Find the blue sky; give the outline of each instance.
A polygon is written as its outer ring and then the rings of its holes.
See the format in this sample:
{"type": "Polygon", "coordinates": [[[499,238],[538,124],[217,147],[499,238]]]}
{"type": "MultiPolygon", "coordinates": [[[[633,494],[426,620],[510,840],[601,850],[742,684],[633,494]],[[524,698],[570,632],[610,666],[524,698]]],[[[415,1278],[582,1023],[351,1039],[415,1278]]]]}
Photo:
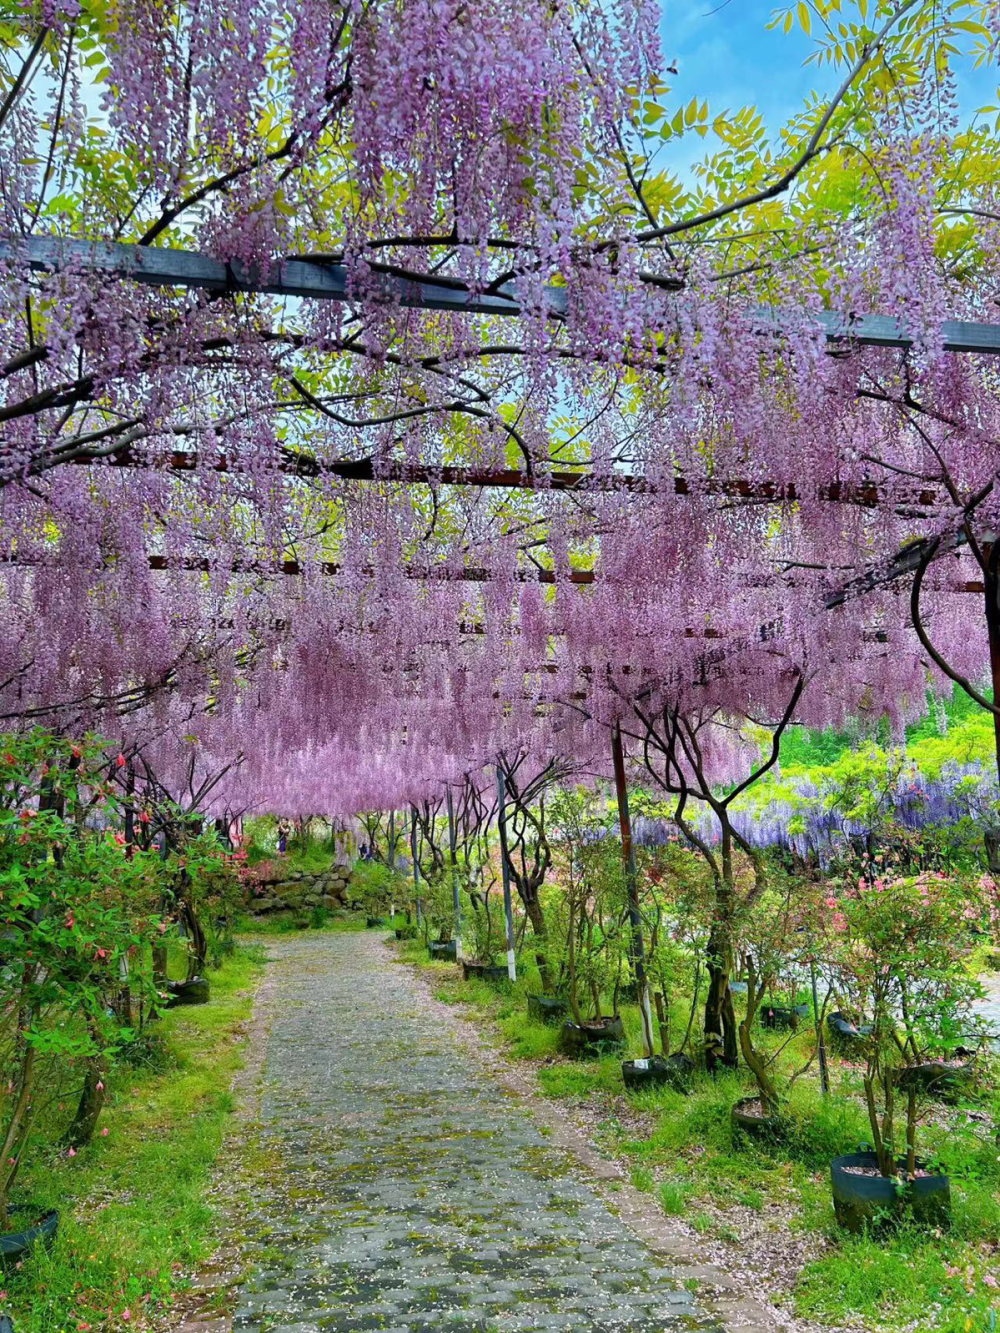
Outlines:
{"type": "MultiPolygon", "coordinates": [[[[708,97],[712,114],[754,103],[772,131],[801,107],[810,90],[830,94],[840,82],[836,71],[829,66],[803,65],[814,44],[797,24],[789,34],[766,29],[777,5],[769,0],[660,0],[663,54],[668,62],[677,59],[678,76],[668,77],[672,88],[669,105],[686,104],[692,96],[708,97]]],[[[982,105],[998,103],[996,67],[973,72],[969,61],[959,75],[959,94],[963,112],[969,114],[982,105]]],[[[658,159],[678,170],[701,157],[711,140],[702,141],[695,136],[685,137],[676,149],[658,159]]]]}
{"type": "Polygon", "coordinates": [[[775,7],[769,0],[731,0],[720,9],[721,0],[661,0],[663,52],[667,60],[678,58],[678,76],[672,80],[674,93],[684,103],[696,94],[709,97],[712,111],[735,110],[746,104],[757,104],[770,124],[778,124],[800,105],[811,88],[816,85],[818,72],[802,63],[812,47],[809,39],[798,29],[787,35],[765,29],[775,7]]]}

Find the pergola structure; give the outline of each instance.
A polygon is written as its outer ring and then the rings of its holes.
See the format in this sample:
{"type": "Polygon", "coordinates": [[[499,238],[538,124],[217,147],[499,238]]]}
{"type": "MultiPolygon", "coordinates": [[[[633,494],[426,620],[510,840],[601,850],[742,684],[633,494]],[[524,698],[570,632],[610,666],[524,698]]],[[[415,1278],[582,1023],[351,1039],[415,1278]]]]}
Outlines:
{"type": "MultiPolygon", "coordinates": [[[[0,261],[27,262],[34,271],[92,274],[161,288],[192,289],[223,295],[258,293],[296,301],[351,302],[354,296],[349,268],[336,256],[292,256],[277,263],[266,274],[238,262],[224,263],[199,252],[139,245],[30,237],[15,245],[0,243],[0,261]]],[[[351,481],[378,481],[398,484],[573,492],[603,491],[645,494],[669,487],[678,498],[692,493],[692,485],[681,474],[660,483],[621,469],[597,476],[564,467],[536,475],[529,470],[364,460],[324,461],[287,447],[278,463],[280,473],[305,480],[327,474],[351,481]]],[[[483,293],[458,280],[414,278],[375,268],[375,286],[366,290],[365,301],[414,310],[510,317],[526,313],[509,284],[483,293]]],[[[809,310],[804,317],[832,350],[866,346],[908,350],[914,341],[904,324],[892,317],[809,310]]],[[[101,462],[110,467],[154,467],[182,473],[203,466],[217,472],[237,471],[240,463],[221,452],[203,460],[195,450],[176,449],[152,458],[138,456],[128,441],[80,442],[60,462],[86,465],[101,462]]],[[[825,596],[821,609],[830,609],[923,569],[934,558],[958,550],[964,539],[960,532],[947,542],[916,542],[825,596]]],[[[612,738],[613,763],[629,889],[635,965],[641,992],[646,1045],[653,1052],[652,1022],[643,964],[643,949],[620,725],[615,725],[612,738]]],[[[995,356],[1000,352],[1000,325],[948,319],[940,329],[943,348],[950,353],[995,356]]],[[[701,486],[729,500],[790,503],[800,499],[796,487],[735,477],[715,479],[701,486]]],[[[886,500],[878,485],[830,482],[816,497],[829,502],[876,508],[886,500]]],[[[489,582],[491,571],[474,567],[441,571],[408,565],[405,576],[416,579],[455,578],[470,582],[489,582]]],[[[150,569],[208,572],[212,565],[206,557],[149,555],[150,569]]],[[[783,331],[790,315],[761,307],[752,311],[748,321],[762,337],[783,331]]],[[[560,321],[566,313],[566,291],[550,285],[544,289],[545,317],[560,321]]],[[[233,573],[275,572],[293,576],[303,572],[302,562],[290,558],[267,572],[250,565],[233,566],[233,573]]],[[[920,508],[933,507],[941,497],[935,488],[917,485],[911,503],[920,508]]],[[[958,580],[948,591],[993,595],[981,580],[958,580]]],[[[559,580],[583,586],[596,582],[593,570],[573,570],[559,580]]],[[[556,573],[542,568],[518,574],[519,579],[555,584],[556,573]]],[[[505,873],[504,888],[509,958],[513,960],[509,881],[505,873]]],[[[335,575],[340,568],[334,560],[321,563],[321,572],[335,575]]],[[[671,284],[647,274],[648,280],[669,292],[671,284]]],[[[710,629],[686,632],[711,638],[719,633],[710,629]]],[[[804,312],[790,312],[800,324],[804,312]]]]}

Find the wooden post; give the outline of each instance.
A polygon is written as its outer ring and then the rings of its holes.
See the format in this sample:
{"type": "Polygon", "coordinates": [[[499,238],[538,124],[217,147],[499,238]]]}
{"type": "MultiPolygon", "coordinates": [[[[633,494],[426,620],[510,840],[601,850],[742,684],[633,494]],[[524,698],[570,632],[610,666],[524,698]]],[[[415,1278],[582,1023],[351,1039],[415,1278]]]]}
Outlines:
{"type": "Polygon", "coordinates": [[[504,909],[506,928],[508,978],[512,982],[516,981],[516,956],[508,855],[507,850],[505,820],[505,801],[506,785],[500,764],[496,764],[496,774],[498,801],[498,826],[500,845],[504,909]]]}
{"type": "Polygon", "coordinates": [[[458,872],[457,868],[456,829],[452,796],[450,786],[447,791],[447,808],[449,831],[449,840],[453,893],[454,919],[454,928],[456,948],[456,961],[461,961],[462,956],[461,933],[462,916],[458,872]]]}
{"type": "Polygon", "coordinates": [[[622,845],[622,853],[625,866],[629,913],[632,936],[632,960],[639,992],[639,1002],[648,1057],[652,1057],[655,1052],[648,986],[646,974],[636,866],[632,837],[620,726],[616,723],[612,732],[613,763],[622,845]]]}

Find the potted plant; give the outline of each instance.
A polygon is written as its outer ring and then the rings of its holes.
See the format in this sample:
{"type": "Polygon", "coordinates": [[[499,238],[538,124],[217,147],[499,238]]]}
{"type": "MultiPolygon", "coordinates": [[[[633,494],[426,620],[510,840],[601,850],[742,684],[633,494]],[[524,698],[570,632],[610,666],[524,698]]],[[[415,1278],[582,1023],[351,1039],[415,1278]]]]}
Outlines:
{"type": "Polygon", "coordinates": [[[425,944],[431,957],[439,961],[457,962],[457,945],[454,935],[455,917],[453,899],[453,889],[450,867],[432,868],[422,882],[422,920],[425,944]]]}
{"type": "Polygon", "coordinates": [[[508,980],[507,966],[496,965],[494,958],[495,949],[502,938],[502,911],[498,913],[492,896],[497,882],[496,871],[490,858],[483,851],[482,840],[468,837],[458,862],[460,881],[468,897],[471,910],[464,916],[463,952],[467,946],[471,957],[463,957],[461,963],[464,980],[476,977],[493,982],[508,980]]]}
{"type": "Polygon", "coordinates": [[[613,844],[602,838],[576,845],[567,860],[565,904],[566,916],[566,965],[570,1018],[560,1032],[560,1047],[565,1053],[576,1056],[592,1054],[601,1047],[625,1041],[625,1031],[617,1005],[625,957],[623,932],[625,888],[621,858],[613,844]],[[612,994],[612,1014],[603,1013],[602,994],[612,994]]]}
{"type": "Polygon", "coordinates": [[[921,1103],[929,1087],[917,1072],[937,1057],[943,1069],[974,1025],[970,1007],[981,991],[963,967],[972,945],[966,923],[970,886],[940,872],[901,876],[874,857],[841,900],[843,923],[836,955],[841,986],[855,1008],[869,1019],[863,1087],[871,1134],[871,1146],[833,1160],[831,1174],[835,1213],[840,1224],[854,1232],[878,1220],[908,1215],[937,1225],[947,1217],[951,1203],[948,1174],[917,1150],[921,1103]]]}
{"type": "Polygon", "coordinates": [[[689,875],[695,860],[675,845],[644,858],[642,866],[645,886],[644,911],[648,931],[645,964],[656,1014],[661,1053],[622,1062],[623,1083],[627,1089],[640,1089],[666,1084],[685,1091],[695,1070],[695,1060],[685,1051],[691,1041],[701,976],[701,961],[704,936],[698,908],[703,902],[700,872],[689,875]],[[691,977],[693,1002],[681,1015],[682,1036],[679,1047],[673,1050],[674,992],[691,977]]]}
{"type": "Polygon", "coordinates": [[[390,893],[394,880],[393,872],[385,863],[375,860],[360,860],[355,866],[352,877],[353,890],[357,906],[365,913],[367,929],[385,925],[390,901],[390,893]]]}
{"type": "Polygon", "coordinates": [[[741,1055],[757,1086],[754,1093],[735,1102],[730,1116],[735,1129],[756,1136],[776,1136],[782,1131],[781,1104],[792,1082],[810,1066],[804,1066],[783,1086],[777,1063],[789,1039],[770,1051],[758,1039],[758,1018],[764,1030],[778,1026],[773,1020],[775,1006],[768,1002],[780,974],[796,964],[806,938],[811,938],[815,929],[802,930],[814,898],[812,886],[774,868],[765,884],[757,872],[758,893],[748,898],[737,922],[740,931],[742,964],[746,985],[746,1003],[737,1028],[741,1055]]]}

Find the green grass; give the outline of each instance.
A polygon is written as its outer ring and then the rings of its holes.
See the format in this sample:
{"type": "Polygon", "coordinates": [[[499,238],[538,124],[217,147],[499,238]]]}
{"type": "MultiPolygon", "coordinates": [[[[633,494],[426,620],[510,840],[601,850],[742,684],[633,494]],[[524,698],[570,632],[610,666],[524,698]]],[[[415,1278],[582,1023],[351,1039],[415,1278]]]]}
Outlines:
{"type": "Polygon", "coordinates": [[[247,914],[239,917],[236,924],[237,933],[241,935],[266,937],[300,932],[308,929],[341,932],[365,931],[366,926],[364,913],[345,911],[331,911],[324,908],[314,909],[276,911],[259,917],[247,914]]]}
{"type": "Polygon", "coordinates": [[[634,1165],[631,1172],[631,1182],[636,1189],[644,1193],[653,1193],[655,1188],[655,1178],[652,1171],[642,1165],[634,1165]]]}
{"type": "Polygon", "coordinates": [[[855,1318],[876,1319],[886,1327],[932,1328],[947,1333],[986,1332],[999,1326],[997,1291],[984,1284],[983,1256],[955,1246],[949,1238],[903,1229],[893,1236],[874,1239],[866,1236],[841,1240],[836,1248],[805,1267],[796,1290],[796,1309],[802,1315],[838,1323],[855,1318]]]}
{"type": "Polygon", "coordinates": [[[167,1305],[182,1279],[182,1271],[210,1255],[218,1240],[215,1214],[205,1195],[233,1105],[230,1084],[241,1063],[240,1026],[251,1014],[253,988],[265,962],[259,946],[242,946],[211,976],[212,998],[209,1005],[171,1010],[155,1027],[163,1040],[158,1059],[144,1069],[119,1066],[109,1080],[111,1101],[102,1114],[97,1138],[71,1160],[51,1149],[34,1155],[22,1183],[22,1194],[40,1204],[60,1208],[60,1232],[50,1252],[38,1249],[19,1271],[5,1275],[2,1310],[12,1317],[18,1333],[73,1333],[87,1325],[104,1333],[141,1326],[142,1315],[167,1305]]]}
{"type": "Polygon", "coordinates": [[[665,1213],[670,1216],[684,1216],[690,1208],[690,1194],[688,1189],[676,1180],[668,1180],[661,1183],[659,1191],[660,1202],[665,1213]]]}

